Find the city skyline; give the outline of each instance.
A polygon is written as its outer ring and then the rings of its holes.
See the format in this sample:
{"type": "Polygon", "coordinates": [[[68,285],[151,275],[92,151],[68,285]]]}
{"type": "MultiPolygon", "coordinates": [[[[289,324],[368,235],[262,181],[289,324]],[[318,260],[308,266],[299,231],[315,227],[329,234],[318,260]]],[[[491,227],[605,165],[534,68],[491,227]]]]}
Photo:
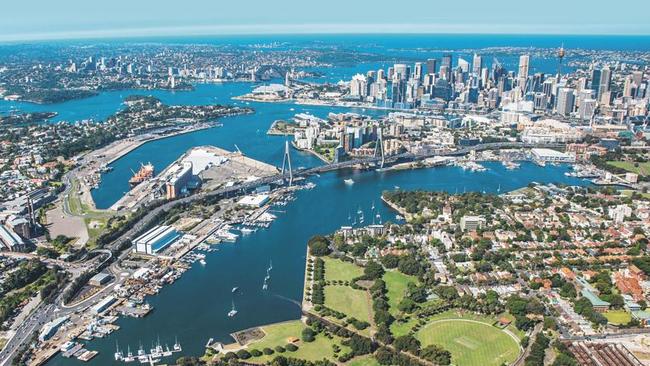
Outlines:
{"type": "Polygon", "coordinates": [[[626,9],[634,9],[618,19],[613,19],[607,7],[574,5],[552,0],[537,12],[523,13],[515,0],[500,1],[499,7],[477,1],[469,1],[466,5],[471,11],[459,12],[454,4],[434,4],[419,0],[412,2],[404,12],[387,11],[394,5],[381,0],[372,4],[348,3],[338,0],[330,1],[327,5],[315,4],[307,8],[296,0],[285,0],[271,4],[257,1],[243,5],[238,3],[212,3],[202,0],[191,0],[184,2],[181,8],[172,1],[131,3],[124,0],[117,0],[108,7],[98,8],[77,0],[67,0],[64,5],[51,3],[39,4],[35,11],[33,2],[15,2],[3,5],[3,13],[12,15],[0,23],[0,42],[63,39],[164,36],[274,34],[357,33],[378,33],[539,34],[650,35],[650,26],[643,17],[649,6],[644,2],[637,0],[625,0],[620,6],[626,9]],[[407,11],[416,8],[421,11],[407,11]]]}

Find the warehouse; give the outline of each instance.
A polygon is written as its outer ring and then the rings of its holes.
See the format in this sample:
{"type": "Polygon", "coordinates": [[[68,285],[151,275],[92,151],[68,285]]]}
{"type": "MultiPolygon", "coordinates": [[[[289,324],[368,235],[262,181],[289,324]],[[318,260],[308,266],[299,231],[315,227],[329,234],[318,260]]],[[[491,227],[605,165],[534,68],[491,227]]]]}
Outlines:
{"type": "Polygon", "coordinates": [[[134,251],[138,253],[154,255],[158,253],[174,242],[180,237],[180,233],[174,227],[162,225],[164,226],[156,226],[139,237],[134,240],[134,251]]]}
{"type": "Polygon", "coordinates": [[[536,148],[532,150],[533,158],[539,162],[549,162],[566,163],[570,163],[575,162],[575,155],[561,152],[555,150],[543,148],[536,148]]]}

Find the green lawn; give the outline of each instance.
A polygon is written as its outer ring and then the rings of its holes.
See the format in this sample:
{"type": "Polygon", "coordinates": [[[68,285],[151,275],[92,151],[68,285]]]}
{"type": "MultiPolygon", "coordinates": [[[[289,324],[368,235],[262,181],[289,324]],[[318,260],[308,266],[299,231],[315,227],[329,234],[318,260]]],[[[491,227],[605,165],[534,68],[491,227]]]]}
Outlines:
{"type": "Polygon", "coordinates": [[[650,175],[650,162],[643,162],[637,163],[625,161],[607,161],[608,164],[625,170],[631,172],[639,174],[641,176],[646,176],[650,175]]]}
{"type": "Polygon", "coordinates": [[[370,356],[364,356],[355,359],[351,361],[346,365],[351,366],[377,366],[381,365],[379,363],[374,357],[370,356]]]}
{"type": "Polygon", "coordinates": [[[387,291],[388,303],[390,307],[390,313],[394,315],[399,312],[397,306],[403,298],[407,288],[407,284],[410,282],[417,283],[417,277],[406,275],[397,271],[388,271],[384,274],[383,279],[386,283],[387,291]]]}
{"type": "Polygon", "coordinates": [[[422,343],[423,347],[432,344],[440,345],[452,353],[452,364],[460,366],[498,366],[505,362],[509,364],[519,356],[519,345],[516,341],[503,331],[489,324],[465,321],[458,319],[441,319],[430,323],[417,332],[416,336],[422,343]]]}
{"type": "Polygon", "coordinates": [[[408,334],[411,330],[417,323],[417,316],[411,316],[406,322],[396,321],[393,322],[390,327],[392,333],[394,337],[397,337],[408,334]]]}
{"type": "Polygon", "coordinates": [[[352,289],[351,287],[345,286],[325,286],[325,305],[329,308],[338,311],[362,321],[370,322],[371,315],[370,312],[370,299],[365,291],[352,289]]]}
{"type": "MultiPolygon", "coordinates": [[[[277,346],[286,346],[288,337],[294,337],[301,339],[302,330],[307,327],[299,320],[295,320],[262,327],[263,331],[267,334],[260,340],[249,344],[247,348],[249,350],[256,349],[261,351],[266,347],[273,349],[277,346]]],[[[289,357],[293,357],[313,361],[317,361],[326,358],[335,362],[332,345],[337,343],[342,350],[341,354],[347,352],[349,348],[340,344],[341,340],[337,335],[331,340],[320,333],[313,342],[303,342],[302,340],[296,345],[300,348],[294,352],[285,351],[283,355],[289,357]]],[[[276,352],[272,355],[265,355],[247,360],[256,363],[266,363],[281,354],[276,352]]]]}
{"type": "Polygon", "coordinates": [[[325,263],[325,281],[337,281],[341,280],[346,281],[350,281],[354,278],[361,276],[363,273],[363,269],[355,264],[328,257],[324,257],[323,259],[325,263]]]}
{"type": "Polygon", "coordinates": [[[612,310],[604,313],[603,314],[607,319],[609,323],[616,325],[625,324],[629,323],[631,319],[631,314],[623,310],[612,310]]]}

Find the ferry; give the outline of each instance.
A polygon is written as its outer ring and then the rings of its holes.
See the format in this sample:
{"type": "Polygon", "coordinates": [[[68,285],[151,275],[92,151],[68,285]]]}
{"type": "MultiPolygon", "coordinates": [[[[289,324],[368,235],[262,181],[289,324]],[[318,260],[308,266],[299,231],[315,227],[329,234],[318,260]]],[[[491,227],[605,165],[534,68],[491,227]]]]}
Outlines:
{"type": "Polygon", "coordinates": [[[132,188],[145,181],[154,177],[154,167],[151,163],[145,164],[147,165],[142,165],[138,172],[134,172],[134,174],[129,180],[129,184],[131,188],[132,188]]]}

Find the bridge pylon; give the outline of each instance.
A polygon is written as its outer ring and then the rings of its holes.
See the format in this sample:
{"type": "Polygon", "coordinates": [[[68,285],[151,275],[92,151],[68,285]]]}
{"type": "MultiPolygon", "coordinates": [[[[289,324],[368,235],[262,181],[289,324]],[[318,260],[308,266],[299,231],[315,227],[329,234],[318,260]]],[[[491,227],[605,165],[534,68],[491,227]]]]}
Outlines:
{"type": "Polygon", "coordinates": [[[383,143],[383,136],[382,129],[380,126],[377,131],[377,138],[375,147],[374,156],[376,158],[381,157],[380,166],[380,168],[383,168],[385,163],[385,157],[383,143]]]}
{"type": "Polygon", "coordinates": [[[292,186],[293,179],[291,163],[289,141],[285,141],[285,149],[283,159],[282,168],[281,172],[284,177],[285,171],[286,173],[286,168],[288,168],[289,178],[289,186],[292,186]]]}

